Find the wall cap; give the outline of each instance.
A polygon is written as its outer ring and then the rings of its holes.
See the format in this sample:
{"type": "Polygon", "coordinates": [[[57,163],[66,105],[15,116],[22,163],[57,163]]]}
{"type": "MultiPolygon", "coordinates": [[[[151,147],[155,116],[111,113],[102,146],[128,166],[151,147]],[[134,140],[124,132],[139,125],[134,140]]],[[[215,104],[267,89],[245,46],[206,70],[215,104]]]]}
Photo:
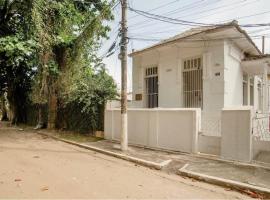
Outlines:
{"type": "Polygon", "coordinates": [[[253,110],[253,106],[234,106],[236,107],[231,107],[223,108],[222,111],[233,111],[236,110],[234,111],[241,110],[253,110]]]}
{"type": "MultiPolygon", "coordinates": [[[[151,112],[160,111],[194,111],[199,112],[202,110],[199,108],[155,108],[151,109],[143,108],[128,108],[127,111],[147,111],[151,112]]],[[[106,109],[106,111],[119,111],[122,109],[118,108],[108,108],[110,109],[106,109]]]]}

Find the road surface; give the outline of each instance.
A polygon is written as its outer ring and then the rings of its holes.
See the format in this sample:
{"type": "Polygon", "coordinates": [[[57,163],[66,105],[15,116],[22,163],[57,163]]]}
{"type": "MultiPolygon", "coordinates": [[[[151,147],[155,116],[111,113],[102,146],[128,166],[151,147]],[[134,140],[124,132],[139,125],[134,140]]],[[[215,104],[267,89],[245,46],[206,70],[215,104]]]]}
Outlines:
{"type": "Polygon", "coordinates": [[[92,198],[104,198],[119,199],[128,198],[151,199],[155,198],[184,199],[190,198],[197,199],[246,199],[250,197],[233,191],[229,191],[221,187],[195,181],[172,174],[168,174],[164,172],[149,169],[135,164],[87,150],[47,138],[38,135],[30,130],[20,130],[17,128],[6,128],[0,125],[0,199],[15,198],[63,198],[67,199],[92,198]]]}

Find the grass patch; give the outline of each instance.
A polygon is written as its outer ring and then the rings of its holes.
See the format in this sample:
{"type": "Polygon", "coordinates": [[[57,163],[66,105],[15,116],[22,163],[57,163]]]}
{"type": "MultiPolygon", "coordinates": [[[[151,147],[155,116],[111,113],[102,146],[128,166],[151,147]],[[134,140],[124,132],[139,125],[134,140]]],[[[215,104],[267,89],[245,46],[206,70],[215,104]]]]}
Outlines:
{"type": "Polygon", "coordinates": [[[94,136],[88,135],[79,134],[73,133],[62,133],[57,135],[59,138],[73,141],[80,143],[95,142],[102,140],[103,140],[103,138],[99,138],[94,136]]]}

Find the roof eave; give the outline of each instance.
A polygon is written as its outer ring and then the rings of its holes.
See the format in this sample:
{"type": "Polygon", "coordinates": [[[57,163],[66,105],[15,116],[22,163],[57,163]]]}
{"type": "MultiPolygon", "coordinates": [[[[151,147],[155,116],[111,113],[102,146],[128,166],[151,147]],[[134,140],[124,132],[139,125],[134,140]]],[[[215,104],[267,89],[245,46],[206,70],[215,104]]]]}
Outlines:
{"type": "Polygon", "coordinates": [[[233,22],[231,23],[223,26],[219,26],[215,28],[209,30],[205,30],[188,36],[181,38],[177,38],[173,40],[166,42],[154,45],[144,49],[130,53],[129,56],[132,57],[136,56],[137,55],[145,52],[148,51],[164,46],[168,45],[175,42],[180,41],[187,38],[192,37],[196,35],[200,34],[204,32],[209,32],[224,28],[233,27],[235,27],[239,32],[243,34],[256,50],[259,55],[262,55],[262,53],[258,48],[254,42],[252,40],[248,34],[242,29],[240,27],[237,23],[233,22]]]}

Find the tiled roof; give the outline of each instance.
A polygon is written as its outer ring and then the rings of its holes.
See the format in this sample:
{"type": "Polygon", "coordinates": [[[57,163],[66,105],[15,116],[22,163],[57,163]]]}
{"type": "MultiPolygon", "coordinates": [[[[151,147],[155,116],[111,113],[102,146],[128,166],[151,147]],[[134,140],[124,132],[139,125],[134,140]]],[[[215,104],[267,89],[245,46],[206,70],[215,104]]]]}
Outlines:
{"type": "Polygon", "coordinates": [[[253,45],[257,50],[260,54],[260,50],[259,50],[251,39],[246,32],[247,31],[242,30],[238,24],[238,22],[234,20],[234,21],[227,23],[210,26],[202,26],[200,27],[192,28],[180,34],[174,36],[168,39],[166,39],[158,43],[140,50],[132,52],[130,55],[131,56],[154,48],[157,47],[179,40],[205,32],[217,29],[229,27],[233,27],[237,28],[238,31],[245,35],[245,36],[249,41],[249,42],[253,44],[253,45]]]}

